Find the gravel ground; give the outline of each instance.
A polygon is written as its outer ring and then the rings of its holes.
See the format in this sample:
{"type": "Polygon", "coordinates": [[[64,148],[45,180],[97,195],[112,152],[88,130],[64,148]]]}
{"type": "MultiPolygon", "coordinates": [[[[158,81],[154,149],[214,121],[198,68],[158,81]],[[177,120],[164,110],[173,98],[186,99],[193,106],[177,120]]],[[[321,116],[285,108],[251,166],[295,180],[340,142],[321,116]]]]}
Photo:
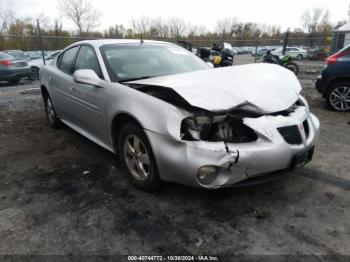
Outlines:
{"type": "Polygon", "coordinates": [[[20,94],[24,89],[38,86],[38,82],[24,82],[17,86],[0,85],[0,255],[98,255],[183,254],[270,255],[350,255],[350,160],[349,113],[338,113],[327,110],[323,100],[314,88],[314,75],[302,74],[300,78],[303,88],[303,93],[308,100],[312,110],[321,120],[321,137],[316,149],[313,162],[277,181],[251,187],[209,191],[195,189],[168,183],[158,192],[150,194],[139,191],[128,183],[119,165],[117,157],[89,141],[67,127],[59,130],[52,130],[46,123],[43,107],[39,93],[20,94]]]}

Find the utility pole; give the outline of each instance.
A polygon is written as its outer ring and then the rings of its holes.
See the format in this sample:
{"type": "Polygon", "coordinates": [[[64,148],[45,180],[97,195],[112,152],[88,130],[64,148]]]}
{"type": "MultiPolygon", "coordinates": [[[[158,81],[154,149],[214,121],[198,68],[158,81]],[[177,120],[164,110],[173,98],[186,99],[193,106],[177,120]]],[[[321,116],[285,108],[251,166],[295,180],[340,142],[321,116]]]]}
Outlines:
{"type": "Polygon", "coordinates": [[[43,48],[43,44],[41,32],[40,26],[39,19],[37,19],[37,26],[38,36],[39,44],[42,54],[43,64],[46,65],[45,56],[43,48]]]}
{"type": "Polygon", "coordinates": [[[283,45],[283,47],[282,54],[285,55],[286,49],[288,45],[289,32],[289,28],[288,28],[285,34],[283,45]]]}
{"type": "Polygon", "coordinates": [[[259,45],[259,37],[260,33],[257,29],[256,36],[255,50],[254,63],[257,63],[258,47],[259,45]]]}

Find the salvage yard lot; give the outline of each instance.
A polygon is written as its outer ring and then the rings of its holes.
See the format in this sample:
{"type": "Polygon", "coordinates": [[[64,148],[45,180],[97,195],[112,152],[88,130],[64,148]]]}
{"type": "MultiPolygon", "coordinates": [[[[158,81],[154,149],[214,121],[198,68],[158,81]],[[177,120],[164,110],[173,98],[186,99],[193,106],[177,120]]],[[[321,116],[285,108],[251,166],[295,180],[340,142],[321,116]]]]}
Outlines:
{"type": "Polygon", "coordinates": [[[38,82],[23,81],[17,87],[0,83],[0,255],[9,254],[97,254],[101,255],[122,254],[174,254],[178,255],[193,254],[314,254],[350,254],[350,124],[350,113],[332,112],[325,108],[325,103],[314,88],[315,74],[302,73],[300,77],[303,88],[303,94],[309,102],[312,112],[321,120],[321,137],[316,149],[313,162],[274,182],[250,187],[208,191],[190,188],[173,184],[166,184],[163,190],[151,194],[139,191],[129,184],[120,168],[117,157],[89,141],[67,127],[59,130],[54,130],[47,126],[40,94],[36,92],[21,94],[24,89],[39,86],[38,82]]]}

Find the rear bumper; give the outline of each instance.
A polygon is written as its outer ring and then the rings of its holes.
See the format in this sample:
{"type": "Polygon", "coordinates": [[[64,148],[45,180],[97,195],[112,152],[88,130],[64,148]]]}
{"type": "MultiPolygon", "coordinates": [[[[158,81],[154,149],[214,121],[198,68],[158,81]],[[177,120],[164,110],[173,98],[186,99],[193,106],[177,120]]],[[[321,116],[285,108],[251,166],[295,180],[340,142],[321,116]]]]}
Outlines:
{"type": "Polygon", "coordinates": [[[17,69],[5,70],[1,70],[0,79],[1,81],[5,81],[18,80],[25,77],[30,77],[33,73],[30,67],[26,67],[26,68],[17,69]]]}

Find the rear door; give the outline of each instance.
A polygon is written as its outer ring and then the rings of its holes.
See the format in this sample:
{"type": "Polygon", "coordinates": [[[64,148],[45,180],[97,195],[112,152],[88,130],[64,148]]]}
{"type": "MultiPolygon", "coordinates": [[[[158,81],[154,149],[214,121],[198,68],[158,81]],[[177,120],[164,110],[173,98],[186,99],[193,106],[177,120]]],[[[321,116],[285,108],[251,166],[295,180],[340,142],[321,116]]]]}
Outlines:
{"type": "MultiPolygon", "coordinates": [[[[105,96],[106,92],[104,87],[95,87],[95,86],[77,83],[72,83],[72,95],[74,98],[74,118],[79,120],[79,124],[83,129],[96,138],[105,143],[107,143],[108,139],[105,115],[105,96]]],[[[82,45],[77,56],[74,67],[74,71],[82,69],[88,69],[93,70],[102,80],[103,78],[102,71],[97,57],[93,47],[88,45],[82,45]]]]}

